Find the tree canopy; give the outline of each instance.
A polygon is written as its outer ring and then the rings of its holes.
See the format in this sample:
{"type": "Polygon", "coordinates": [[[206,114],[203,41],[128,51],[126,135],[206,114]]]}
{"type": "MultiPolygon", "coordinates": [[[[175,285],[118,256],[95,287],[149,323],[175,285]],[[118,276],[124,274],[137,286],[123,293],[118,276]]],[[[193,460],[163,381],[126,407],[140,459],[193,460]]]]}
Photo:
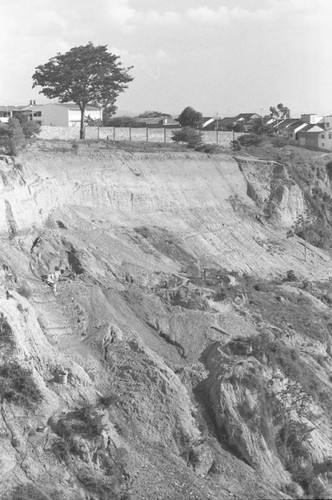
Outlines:
{"type": "Polygon", "coordinates": [[[290,109],[282,104],[283,103],[279,103],[276,107],[271,106],[270,109],[270,116],[274,118],[279,119],[289,118],[290,116],[290,109]]]}
{"type": "Polygon", "coordinates": [[[158,111],[144,111],[146,112],[142,113],[135,118],[152,118],[167,117],[171,117],[171,115],[167,113],[163,113],[158,111]]]}
{"type": "Polygon", "coordinates": [[[79,106],[81,113],[81,120],[80,139],[85,138],[84,121],[85,109],[88,104],[114,109],[114,104],[119,94],[125,90],[133,79],[129,72],[132,67],[124,68],[119,60],[119,56],[109,53],[106,45],[94,46],[91,41],[85,46],[74,47],[64,54],[59,53],[44,64],[37,67],[33,76],[33,87],[38,86],[42,87],[41,93],[50,98],[58,98],[61,103],[74,102],[79,106]]]}
{"type": "Polygon", "coordinates": [[[191,107],[186,107],[181,113],[178,118],[179,123],[182,127],[189,126],[195,128],[199,127],[202,123],[203,119],[203,115],[202,114],[191,107]]]}

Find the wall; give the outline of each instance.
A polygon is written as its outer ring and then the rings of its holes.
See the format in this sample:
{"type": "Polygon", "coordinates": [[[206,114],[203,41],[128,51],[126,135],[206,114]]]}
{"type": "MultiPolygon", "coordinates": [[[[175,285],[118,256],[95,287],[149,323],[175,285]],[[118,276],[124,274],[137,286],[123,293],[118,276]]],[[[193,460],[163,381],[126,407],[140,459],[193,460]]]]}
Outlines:
{"type": "MultiPolygon", "coordinates": [[[[69,123],[68,121],[69,126],[80,126],[81,116],[81,111],[78,109],[70,109],[69,107],[68,112],[68,117],[69,123]]],[[[100,110],[87,109],[85,113],[85,117],[91,116],[90,117],[94,120],[101,120],[102,118],[102,112],[101,108],[100,110]]]]}
{"type": "MultiPolygon", "coordinates": [[[[66,126],[68,123],[68,117],[67,119],[68,114],[67,109],[61,106],[55,105],[46,105],[38,107],[42,114],[41,118],[39,120],[42,119],[42,123],[44,123],[47,125],[66,126]]],[[[38,117],[34,119],[38,120],[38,117]]],[[[33,109],[35,112],[35,107],[33,109]]]]}
{"type": "Polygon", "coordinates": [[[305,146],[305,147],[317,149],[319,147],[318,144],[318,139],[319,133],[317,133],[311,132],[313,133],[303,132],[304,133],[299,132],[299,145],[301,146],[305,146]]]}
{"type": "MultiPolygon", "coordinates": [[[[115,133],[115,141],[130,140],[129,127],[99,127],[86,127],[86,139],[105,139],[114,140],[114,133],[115,133]]],[[[53,139],[70,140],[79,139],[79,127],[60,127],[42,126],[41,129],[40,138],[49,140],[53,139]]],[[[152,128],[148,130],[148,140],[152,142],[164,142],[164,128],[152,128]]],[[[233,139],[233,133],[228,131],[218,131],[218,144],[227,147],[233,139]]],[[[131,128],[131,141],[146,141],[146,128],[131,128]]],[[[203,135],[204,142],[209,143],[216,143],[216,131],[205,131],[203,135]]],[[[170,144],[173,130],[166,128],[166,142],[170,144]]],[[[235,139],[243,133],[235,133],[234,135],[235,139]]]]}

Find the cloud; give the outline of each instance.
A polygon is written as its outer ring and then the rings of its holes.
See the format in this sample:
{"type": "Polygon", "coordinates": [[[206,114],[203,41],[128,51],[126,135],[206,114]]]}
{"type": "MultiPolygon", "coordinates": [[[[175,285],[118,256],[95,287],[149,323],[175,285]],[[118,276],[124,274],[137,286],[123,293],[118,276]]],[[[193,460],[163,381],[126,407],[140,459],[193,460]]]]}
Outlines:
{"type": "Polygon", "coordinates": [[[110,20],[119,25],[125,27],[132,21],[136,14],[136,10],[129,6],[129,0],[117,0],[108,2],[108,11],[110,18],[110,20]]]}
{"type": "Polygon", "coordinates": [[[229,8],[223,5],[216,9],[211,8],[206,6],[188,9],[185,14],[188,19],[196,23],[215,25],[228,25],[233,21],[241,21],[245,20],[252,21],[268,20],[272,18],[272,13],[271,9],[265,9],[249,10],[239,6],[229,8]]]}
{"type": "Polygon", "coordinates": [[[185,18],[197,24],[216,25],[228,25],[234,22],[240,22],[244,21],[253,22],[275,22],[281,20],[285,23],[290,22],[297,24],[304,22],[307,24],[320,23],[324,24],[331,20],[332,12],[332,4],[331,0],[320,0],[318,4],[309,0],[265,0],[264,6],[254,9],[249,9],[240,5],[241,0],[238,0],[239,4],[235,6],[229,7],[222,5],[217,8],[202,6],[187,9],[185,13],[185,18]]]}
{"type": "Polygon", "coordinates": [[[169,26],[179,24],[181,21],[181,14],[177,12],[171,11],[167,11],[159,12],[155,10],[151,10],[144,13],[140,13],[139,17],[144,25],[162,25],[169,26]]]}
{"type": "Polygon", "coordinates": [[[110,47],[109,49],[111,53],[118,55],[124,65],[133,65],[137,69],[142,68],[146,68],[151,66],[170,65],[176,62],[176,58],[160,48],[152,52],[146,54],[136,53],[130,53],[129,51],[121,49],[117,47],[110,47]]]}

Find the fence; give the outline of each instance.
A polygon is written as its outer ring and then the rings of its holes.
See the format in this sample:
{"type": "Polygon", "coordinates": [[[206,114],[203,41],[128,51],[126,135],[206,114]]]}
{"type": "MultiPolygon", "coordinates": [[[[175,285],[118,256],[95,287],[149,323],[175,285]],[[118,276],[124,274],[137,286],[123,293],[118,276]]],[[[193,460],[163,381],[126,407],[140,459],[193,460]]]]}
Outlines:
{"type": "MultiPolygon", "coordinates": [[[[112,141],[122,141],[126,140],[133,141],[162,142],[167,143],[171,143],[172,132],[179,129],[164,128],[141,128],[119,127],[95,127],[87,126],[85,130],[86,139],[104,139],[112,141]]],[[[79,139],[79,127],[66,127],[42,126],[39,137],[43,139],[51,139],[72,140],[79,139]]],[[[206,143],[217,143],[223,146],[228,146],[232,140],[241,134],[230,131],[207,131],[203,133],[203,141],[206,143]]]]}

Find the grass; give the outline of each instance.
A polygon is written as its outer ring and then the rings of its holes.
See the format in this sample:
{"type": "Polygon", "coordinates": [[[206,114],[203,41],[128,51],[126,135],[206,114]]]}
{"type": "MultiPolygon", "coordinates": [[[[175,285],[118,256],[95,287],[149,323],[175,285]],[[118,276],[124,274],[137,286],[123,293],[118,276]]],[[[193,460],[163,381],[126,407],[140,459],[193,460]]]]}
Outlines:
{"type": "Polygon", "coordinates": [[[167,152],[187,152],[188,150],[186,146],[178,143],[164,142],[131,141],[127,140],[115,141],[103,139],[92,139],[65,141],[67,140],[53,139],[48,140],[42,139],[38,139],[36,143],[39,150],[47,152],[51,152],[80,155],[85,153],[90,150],[95,150],[104,151],[108,150],[112,151],[116,150],[120,150],[131,153],[138,152],[154,153],[167,152]]]}
{"type": "Polygon", "coordinates": [[[32,409],[42,401],[42,395],[33,378],[31,371],[24,368],[17,362],[6,362],[0,366],[0,398],[1,402],[6,401],[13,403],[19,406],[22,406],[28,409],[32,409]]]}

